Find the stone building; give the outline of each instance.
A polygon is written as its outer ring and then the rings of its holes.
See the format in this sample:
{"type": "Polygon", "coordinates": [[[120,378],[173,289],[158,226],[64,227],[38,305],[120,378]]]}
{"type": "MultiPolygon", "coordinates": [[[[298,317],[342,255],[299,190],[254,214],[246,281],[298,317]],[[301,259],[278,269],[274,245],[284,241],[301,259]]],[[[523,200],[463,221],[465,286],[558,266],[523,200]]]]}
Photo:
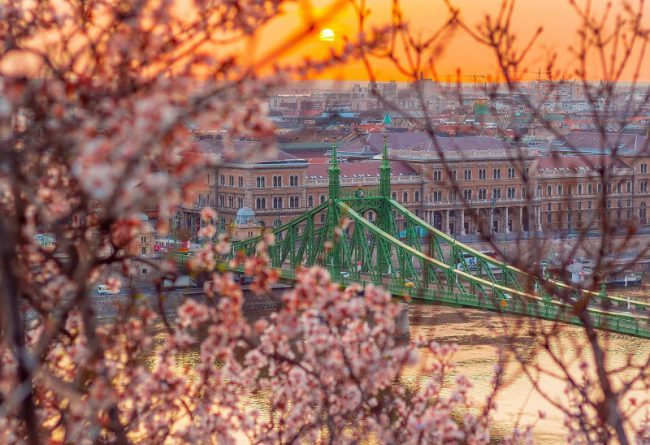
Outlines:
{"type": "MultiPolygon", "coordinates": [[[[587,228],[600,228],[599,221],[603,214],[617,227],[648,224],[647,207],[650,203],[647,138],[627,134],[616,142],[604,138],[610,150],[593,155],[598,134],[568,135],[567,140],[575,149],[573,156],[568,149],[549,154],[532,147],[514,147],[499,139],[485,136],[439,137],[434,141],[425,133],[406,132],[385,134],[371,133],[342,142],[337,151],[342,193],[370,192],[379,185],[379,160],[386,137],[392,169],[391,181],[393,198],[437,228],[467,241],[481,232],[497,233],[564,232],[587,228]]],[[[261,226],[278,226],[327,200],[328,188],[327,169],[331,159],[331,144],[313,144],[306,150],[279,151],[274,158],[249,162],[224,162],[210,174],[209,201],[217,211],[223,229],[234,222],[239,209],[249,206],[261,226]]]]}

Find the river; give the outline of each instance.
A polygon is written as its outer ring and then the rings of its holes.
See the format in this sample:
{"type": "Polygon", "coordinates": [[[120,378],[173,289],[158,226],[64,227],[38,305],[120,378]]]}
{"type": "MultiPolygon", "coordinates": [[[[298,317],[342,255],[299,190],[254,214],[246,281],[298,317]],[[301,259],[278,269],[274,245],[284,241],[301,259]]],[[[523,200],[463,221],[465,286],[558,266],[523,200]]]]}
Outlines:
{"type": "MultiPolygon", "coordinates": [[[[469,377],[473,385],[471,397],[479,406],[490,392],[495,366],[498,362],[497,352],[498,346],[506,346],[506,350],[516,347],[519,351],[532,356],[531,364],[546,370],[558,370],[548,354],[536,347],[537,341],[527,328],[530,323],[547,328],[554,326],[552,322],[463,308],[456,308],[414,303],[409,306],[410,337],[443,343],[456,343],[459,348],[455,358],[458,373],[462,373],[469,377]],[[517,333],[508,340],[503,336],[504,331],[519,325],[517,333]]],[[[522,366],[512,353],[505,355],[505,382],[497,396],[497,409],[494,415],[493,435],[498,436],[511,432],[516,424],[522,425],[535,424],[534,434],[538,444],[566,444],[566,432],[562,413],[534,389],[528,377],[521,372],[522,366]],[[545,413],[545,419],[539,419],[539,410],[545,413]]],[[[610,333],[601,333],[601,339],[604,343],[609,366],[623,365],[630,356],[635,363],[650,360],[650,340],[610,333]]],[[[561,324],[552,350],[562,352],[566,361],[575,373],[579,368],[575,352],[578,346],[585,343],[585,337],[580,327],[561,324]]],[[[404,380],[406,384],[429,378],[425,367],[432,357],[424,347],[420,352],[419,362],[406,370],[404,380]]],[[[562,380],[546,376],[541,378],[540,385],[547,396],[566,406],[564,391],[566,385],[562,380]]],[[[618,295],[644,299],[650,292],[638,288],[634,291],[619,292],[618,295]]],[[[650,392],[636,389],[634,396],[640,401],[650,403],[650,392]]],[[[270,313],[270,310],[256,311],[245,310],[248,319],[270,313]]],[[[180,358],[181,363],[193,363],[196,359],[195,353],[180,358]]],[[[645,412],[638,412],[637,420],[644,416],[645,412]]],[[[629,377],[629,372],[623,372],[621,377],[629,377]]]]}
{"type": "MultiPolygon", "coordinates": [[[[482,403],[490,391],[494,368],[498,361],[496,352],[499,345],[511,345],[528,354],[536,350],[534,337],[525,329],[519,329],[516,335],[508,341],[503,337],[504,328],[511,328],[518,323],[540,323],[547,328],[553,325],[549,322],[540,322],[516,316],[507,316],[470,309],[445,307],[421,304],[411,304],[409,317],[411,336],[442,342],[454,342],[460,347],[456,356],[457,370],[470,378],[473,384],[472,397],[477,403],[482,403]]],[[[528,377],[521,372],[522,368],[514,354],[505,354],[505,384],[497,395],[497,410],[494,416],[496,433],[511,431],[517,422],[523,425],[536,423],[534,431],[538,444],[566,444],[566,433],[563,414],[534,389],[528,377]],[[538,414],[540,410],[545,411],[546,417],[540,420],[538,414]]],[[[650,341],[643,339],[605,332],[601,337],[606,346],[608,362],[611,366],[623,364],[631,355],[637,364],[650,357],[650,341]]],[[[572,369],[577,373],[578,365],[574,352],[579,344],[584,343],[585,337],[580,327],[563,325],[553,349],[563,352],[572,369]]],[[[542,378],[541,385],[546,395],[566,405],[564,393],[565,385],[561,380],[547,376],[542,378]]],[[[408,370],[412,378],[426,378],[426,370],[421,368],[432,358],[423,348],[418,365],[408,370]]],[[[534,355],[533,364],[547,370],[557,370],[549,354],[542,351],[534,355]]],[[[650,402],[650,393],[638,389],[634,394],[639,400],[650,402]]],[[[623,373],[623,378],[631,373],[623,373]]],[[[636,418],[642,417],[642,412],[636,418]]]]}

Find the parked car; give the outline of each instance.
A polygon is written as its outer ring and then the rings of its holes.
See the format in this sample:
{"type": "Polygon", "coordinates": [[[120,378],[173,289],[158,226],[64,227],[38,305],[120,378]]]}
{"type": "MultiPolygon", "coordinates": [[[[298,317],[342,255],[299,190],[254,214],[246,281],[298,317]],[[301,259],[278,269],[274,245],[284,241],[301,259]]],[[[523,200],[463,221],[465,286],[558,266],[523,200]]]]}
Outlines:
{"type": "Polygon", "coordinates": [[[97,293],[100,295],[115,295],[119,294],[119,290],[113,289],[111,289],[108,285],[100,284],[97,288],[97,293]]]}

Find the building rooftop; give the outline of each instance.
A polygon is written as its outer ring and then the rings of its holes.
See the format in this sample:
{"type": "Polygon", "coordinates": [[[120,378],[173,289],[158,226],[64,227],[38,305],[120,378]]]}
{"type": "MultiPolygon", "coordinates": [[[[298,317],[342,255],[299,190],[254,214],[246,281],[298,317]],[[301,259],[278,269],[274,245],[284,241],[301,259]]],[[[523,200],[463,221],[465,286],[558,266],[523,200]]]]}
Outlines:
{"type": "Polygon", "coordinates": [[[343,145],[340,149],[341,151],[350,152],[372,151],[379,154],[383,149],[385,134],[388,138],[388,145],[390,150],[401,150],[431,152],[435,152],[439,149],[443,151],[461,151],[492,150],[513,149],[510,145],[503,141],[492,137],[484,136],[449,137],[436,137],[436,143],[430,138],[428,134],[421,132],[405,132],[401,133],[370,133],[348,143],[343,145]]]}
{"type": "Polygon", "coordinates": [[[566,135],[561,139],[554,141],[553,148],[565,148],[569,150],[586,151],[604,153],[611,153],[614,148],[620,151],[636,153],[648,151],[650,147],[648,147],[649,141],[646,136],[635,134],[609,133],[603,134],[599,132],[573,132],[566,135]]]}
{"type": "Polygon", "coordinates": [[[576,156],[556,156],[540,158],[537,163],[537,167],[538,171],[578,171],[597,170],[601,168],[630,168],[630,166],[621,160],[607,155],[578,155],[576,156]]]}
{"type": "MultiPolygon", "coordinates": [[[[341,177],[346,178],[350,178],[379,177],[379,167],[381,164],[381,160],[365,160],[354,162],[340,162],[339,166],[341,173],[341,177]]],[[[311,161],[305,172],[306,179],[319,179],[328,177],[329,158],[319,158],[316,163],[311,161]]],[[[417,177],[418,175],[406,162],[400,161],[391,161],[391,176],[406,176],[417,177]]]]}

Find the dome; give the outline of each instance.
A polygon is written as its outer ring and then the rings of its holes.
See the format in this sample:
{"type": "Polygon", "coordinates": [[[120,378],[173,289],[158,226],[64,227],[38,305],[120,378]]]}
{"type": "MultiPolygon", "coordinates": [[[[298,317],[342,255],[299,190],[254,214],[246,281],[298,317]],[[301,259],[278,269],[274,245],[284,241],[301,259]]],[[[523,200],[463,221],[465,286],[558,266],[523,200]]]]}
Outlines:
{"type": "Polygon", "coordinates": [[[136,215],[139,220],[145,222],[149,221],[149,217],[144,213],[142,212],[140,212],[136,215]]]}
{"type": "Polygon", "coordinates": [[[240,225],[249,224],[256,224],[255,216],[255,212],[251,208],[247,207],[242,207],[237,211],[236,216],[235,223],[240,225]]]}

